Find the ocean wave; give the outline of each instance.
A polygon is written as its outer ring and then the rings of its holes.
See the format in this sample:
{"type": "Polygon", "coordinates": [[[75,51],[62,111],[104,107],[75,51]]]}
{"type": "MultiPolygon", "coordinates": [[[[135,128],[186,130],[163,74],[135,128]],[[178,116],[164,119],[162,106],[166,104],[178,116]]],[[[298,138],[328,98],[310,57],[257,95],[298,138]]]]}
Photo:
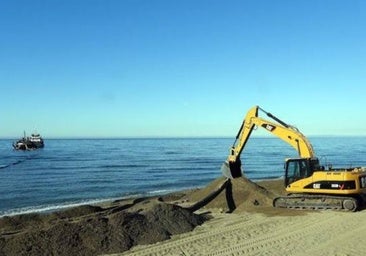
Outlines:
{"type": "Polygon", "coordinates": [[[21,215],[25,214],[44,213],[48,213],[66,209],[86,205],[91,205],[114,201],[117,200],[121,200],[131,198],[162,195],[177,191],[177,189],[157,189],[149,191],[138,193],[128,193],[122,196],[106,198],[96,199],[88,199],[79,201],[67,202],[59,204],[51,204],[35,206],[25,207],[12,209],[10,210],[0,211],[0,217],[21,215]]]}
{"type": "Polygon", "coordinates": [[[124,199],[128,198],[141,196],[141,194],[136,194],[134,195],[130,194],[132,195],[118,197],[99,199],[95,199],[85,200],[73,202],[67,202],[59,204],[54,204],[44,205],[25,207],[12,209],[10,210],[0,211],[0,217],[20,215],[24,214],[39,213],[46,213],[53,212],[61,210],[85,205],[102,203],[111,201],[124,199]]]}
{"type": "Polygon", "coordinates": [[[144,168],[150,166],[146,164],[109,164],[107,165],[101,165],[97,167],[104,168],[144,168]]]}

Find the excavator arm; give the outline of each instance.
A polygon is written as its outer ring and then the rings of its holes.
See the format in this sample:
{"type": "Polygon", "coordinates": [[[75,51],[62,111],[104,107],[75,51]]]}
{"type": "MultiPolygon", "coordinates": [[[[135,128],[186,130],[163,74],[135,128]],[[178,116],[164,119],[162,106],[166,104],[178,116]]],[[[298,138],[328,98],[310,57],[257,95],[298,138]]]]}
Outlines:
{"type": "Polygon", "coordinates": [[[221,168],[224,175],[229,178],[236,178],[242,176],[240,156],[252,132],[255,127],[260,127],[262,128],[286,142],[296,150],[301,158],[313,158],[314,154],[313,147],[304,135],[296,128],[287,124],[270,113],[267,112],[258,106],[253,106],[248,112],[239,130],[233,145],[230,150],[229,156],[221,168]],[[265,120],[257,114],[261,111],[274,121],[265,120]]]}

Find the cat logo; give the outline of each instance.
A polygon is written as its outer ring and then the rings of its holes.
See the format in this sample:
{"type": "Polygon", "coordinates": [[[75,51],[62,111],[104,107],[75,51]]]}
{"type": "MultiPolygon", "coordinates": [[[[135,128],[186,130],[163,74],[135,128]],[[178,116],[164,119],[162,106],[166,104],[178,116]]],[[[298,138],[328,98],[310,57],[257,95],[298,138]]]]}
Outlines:
{"type": "Polygon", "coordinates": [[[276,128],[276,127],[269,124],[263,124],[262,127],[271,132],[276,128]]]}

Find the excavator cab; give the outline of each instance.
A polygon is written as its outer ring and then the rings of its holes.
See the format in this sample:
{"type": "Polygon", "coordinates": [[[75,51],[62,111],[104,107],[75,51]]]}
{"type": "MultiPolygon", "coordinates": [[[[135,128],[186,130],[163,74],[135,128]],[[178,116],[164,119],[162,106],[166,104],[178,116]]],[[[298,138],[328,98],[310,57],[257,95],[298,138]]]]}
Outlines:
{"type": "Polygon", "coordinates": [[[297,158],[293,159],[286,159],[285,164],[285,185],[286,187],[290,184],[298,180],[303,179],[309,177],[313,174],[313,172],[317,170],[321,170],[321,167],[320,167],[318,158],[297,158]]]}

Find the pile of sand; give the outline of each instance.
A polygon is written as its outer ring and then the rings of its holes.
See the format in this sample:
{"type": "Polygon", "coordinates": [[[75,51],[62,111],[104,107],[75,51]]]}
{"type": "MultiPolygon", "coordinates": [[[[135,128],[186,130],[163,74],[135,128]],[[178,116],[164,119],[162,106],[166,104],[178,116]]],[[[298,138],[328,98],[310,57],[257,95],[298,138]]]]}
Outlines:
{"type": "MultiPolygon", "coordinates": [[[[244,211],[247,212],[260,212],[273,211],[272,202],[274,198],[285,193],[282,180],[277,180],[265,181],[257,183],[253,182],[245,177],[241,177],[233,180],[229,180],[229,185],[215,198],[204,207],[210,209],[214,208],[218,209],[222,212],[230,212],[239,213],[244,211]]],[[[215,180],[203,188],[188,194],[184,198],[186,204],[192,203],[192,204],[200,200],[219,188],[227,180],[223,177],[215,180]]]]}
{"type": "Polygon", "coordinates": [[[190,207],[220,187],[226,187],[211,201],[204,207],[208,209],[218,209],[222,212],[232,212],[239,213],[245,211],[263,212],[268,213],[273,211],[272,201],[275,196],[283,192],[281,181],[269,181],[261,186],[245,178],[244,176],[228,182],[225,178],[218,178],[203,188],[190,191],[185,191],[163,196],[159,198],[141,198],[116,201],[109,205],[99,206],[82,206],[58,212],[46,214],[32,214],[0,218],[0,255],[92,255],[121,252],[125,251],[136,245],[149,244],[168,239],[173,235],[189,232],[209,218],[207,215],[194,213],[190,207]]]}
{"type": "Polygon", "coordinates": [[[190,231],[205,220],[204,216],[194,214],[178,206],[164,203],[156,200],[142,200],[144,201],[126,206],[122,205],[106,209],[100,207],[84,206],[57,213],[41,215],[34,214],[0,218],[0,255],[95,255],[105,253],[123,252],[138,244],[149,244],[168,239],[173,235],[190,231]]]}

